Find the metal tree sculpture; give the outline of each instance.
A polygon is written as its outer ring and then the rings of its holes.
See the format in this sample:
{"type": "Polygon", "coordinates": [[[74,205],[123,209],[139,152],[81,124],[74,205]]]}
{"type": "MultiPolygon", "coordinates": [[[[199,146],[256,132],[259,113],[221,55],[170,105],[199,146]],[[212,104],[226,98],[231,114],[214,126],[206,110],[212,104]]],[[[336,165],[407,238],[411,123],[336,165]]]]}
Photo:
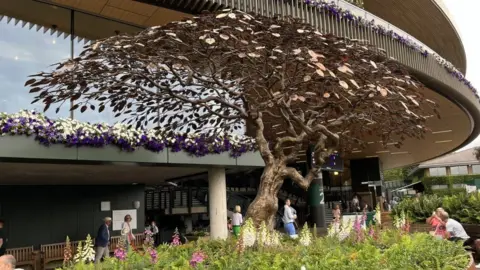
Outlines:
{"type": "Polygon", "coordinates": [[[285,178],[289,178],[305,190],[318,174],[324,159],[334,151],[363,145],[367,137],[379,136],[385,144],[392,138],[400,142],[407,137],[421,138],[426,129],[423,110],[435,107],[435,103],[424,98],[418,90],[421,85],[409,77],[402,66],[381,56],[359,42],[322,34],[311,26],[293,18],[271,18],[224,9],[221,14],[207,14],[187,20],[147,29],[135,35],[120,35],[101,40],[87,47],[78,58],[61,63],[55,71],[33,75],[27,83],[37,95],[34,100],[45,103],[45,110],[55,103],[75,102],[73,109],[87,110],[96,108],[92,101],[99,102],[98,112],[110,105],[115,113],[140,127],[153,122],[169,131],[202,132],[212,135],[221,135],[248,127],[248,131],[255,139],[265,165],[257,196],[246,213],[257,223],[264,221],[272,227],[278,206],[277,194],[285,178]],[[304,176],[288,164],[295,160],[298,151],[310,144],[315,145],[314,152],[317,167],[304,176]]]}

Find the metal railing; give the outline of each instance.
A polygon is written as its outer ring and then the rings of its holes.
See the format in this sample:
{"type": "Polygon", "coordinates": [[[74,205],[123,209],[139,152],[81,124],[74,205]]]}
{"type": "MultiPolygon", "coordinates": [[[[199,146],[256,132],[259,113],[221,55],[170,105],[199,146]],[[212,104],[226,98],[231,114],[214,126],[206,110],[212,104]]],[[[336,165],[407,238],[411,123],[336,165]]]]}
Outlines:
{"type": "Polygon", "coordinates": [[[436,79],[436,84],[440,83],[452,89],[434,89],[440,91],[447,96],[453,88],[464,96],[480,111],[480,107],[474,88],[462,76],[451,70],[447,70],[444,65],[439,63],[438,56],[430,48],[393,25],[366,11],[342,0],[331,1],[344,10],[348,10],[350,14],[360,17],[365,21],[361,23],[339,14],[333,14],[328,9],[319,7],[318,3],[326,3],[319,0],[306,1],[302,0],[213,0],[221,7],[228,7],[265,16],[290,16],[302,19],[311,24],[322,32],[359,40],[364,40],[379,48],[389,57],[410,68],[413,72],[436,79]],[[386,35],[385,31],[391,30],[397,34],[396,38],[392,35],[386,35]],[[421,53],[425,50],[430,53],[421,53]],[[382,28],[380,32],[378,25],[382,28]]]}

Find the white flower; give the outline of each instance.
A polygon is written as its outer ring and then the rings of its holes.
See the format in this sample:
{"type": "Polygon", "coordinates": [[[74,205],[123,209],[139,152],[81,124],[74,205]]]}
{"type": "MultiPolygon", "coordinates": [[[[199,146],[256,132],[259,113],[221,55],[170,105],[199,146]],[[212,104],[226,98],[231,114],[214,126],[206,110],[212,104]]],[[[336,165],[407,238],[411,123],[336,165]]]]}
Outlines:
{"type": "Polygon", "coordinates": [[[299,242],[304,246],[309,246],[312,242],[312,235],[309,228],[307,224],[305,224],[300,233],[300,237],[299,242]]]}
{"type": "Polygon", "coordinates": [[[256,232],[255,228],[251,219],[248,219],[242,229],[243,229],[243,243],[245,247],[253,247],[256,241],[256,232]]]}

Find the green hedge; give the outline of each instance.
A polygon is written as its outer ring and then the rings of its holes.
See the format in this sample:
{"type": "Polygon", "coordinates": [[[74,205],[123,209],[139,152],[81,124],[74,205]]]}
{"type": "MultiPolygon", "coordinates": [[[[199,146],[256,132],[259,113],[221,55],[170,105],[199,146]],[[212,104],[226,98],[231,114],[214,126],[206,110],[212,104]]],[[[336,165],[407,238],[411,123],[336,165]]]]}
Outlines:
{"type": "Polygon", "coordinates": [[[440,197],[456,195],[462,193],[466,193],[466,190],[463,188],[460,189],[456,188],[451,188],[451,189],[433,190],[432,189],[432,194],[438,195],[440,197]]]}
{"type": "Polygon", "coordinates": [[[478,179],[480,179],[480,175],[460,175],[456,176],[435,176],[423,177],[422,182],[426,188],[428,192],[432,192],[432,188],[431,190],[432,185],[447,185],[450,190],[454,184],[467,184],[472,181],[478,179]]]}

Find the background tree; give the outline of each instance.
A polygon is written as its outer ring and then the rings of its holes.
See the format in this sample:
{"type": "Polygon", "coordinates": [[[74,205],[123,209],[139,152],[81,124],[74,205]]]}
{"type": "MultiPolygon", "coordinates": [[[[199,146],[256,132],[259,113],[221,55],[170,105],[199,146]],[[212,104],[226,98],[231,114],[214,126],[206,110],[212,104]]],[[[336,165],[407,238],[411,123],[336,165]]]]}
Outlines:
{"type": "Polygon", "coordinates": [[[126,117],[126,121],[140,127],[153,123],[163,128],[164,132],[178,131],[204,133],[210,136],[219,136],[244,130],[254,138],[265,165],[258,192],[247,213],[258,225],[263,220],[272,228],[278,207],[277,195],[285,178],[290,178],[299,186],[306,189],[317,175],[324,160],[333,152],[365,145],[368,138],[380,138],[385,145],[393,138],[399,144],[407,137],[422,138],[426,128],[424,115],[430,115],[435,103],[424,98],[418,89],[422,86],[408,75],[404,67],[376,53],[380,52],[354,41],[322,34],[311,26],[293,18],[271,18],[242,13],[237,11],[224,10],[221,14],[207,14],[183,21],[147,29],[135,35],[120,35],[97,41],[85,49],[78,58],[59,63],[55,71],[36,74],[26,83],[33,88],[29,92],[37,93],[34,102],[43,101],[46,110],[53,104],[75,103],[72,109],[103,111],[107,105],[119,116],[126,117]],[[294,163],[299,150],[304,149],[309,145],[314,145],[315,167],[305,176],[289,165],[294,163]]]}
{"type": "Polygon", "coordinates": [[[383,175],[384,181],[390,181],[405,180],[407,179],[409,174],[416,166],[414,165],[412,166],[406,166],[401,168],[397,168],[383,171],[383,175]]]}

